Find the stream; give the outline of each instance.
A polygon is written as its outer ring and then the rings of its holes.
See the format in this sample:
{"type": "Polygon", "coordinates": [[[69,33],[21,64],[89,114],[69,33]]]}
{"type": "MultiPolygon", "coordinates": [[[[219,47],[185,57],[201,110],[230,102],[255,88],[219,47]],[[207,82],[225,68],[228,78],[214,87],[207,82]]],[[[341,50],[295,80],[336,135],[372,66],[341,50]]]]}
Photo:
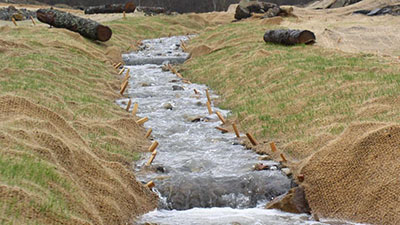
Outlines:
{"type": "MultiPolygon", "coordinates": [[[[352,224],[327,220],[313,221],[309,215],[285,213],[277,210],[270,210],[264,209],[266,203],[276,197],[285,193],[293,186],[293,182],[280,170],[280,164],[276,162],[259,160],[259,155],[241,145],[234,133],[224,133],[214,128],[222,123],[215,114],[209,115],[206,104],[205,85],[186,83],[171,72],[163,70],[163,64],[167,63],[176,64],[182,63],[188,58],[188,54],[182,51],[180,47],[181,41],[188,41],[188,36],[179,36],[142,41],[140,51],[123,55],[126,69],[130,69],[130,76],[128,89],[125,93],[132,101],[131,112],[136,101],[139,105],[137,113],[138,117],[149,117],[144,126],[153,130],[151,138],[159,142],[157,150],[158,154],[150,167],[144,165],[150,157],[151,153],[144,154],[143,158],[137,162],[134,169],[138,180],[146,183],[151,180],[156,184],[153,190],[160,195],[159,208],[142,216],[136,222],[140,224],[168,224],[172,225],[193,224],[263,224],[267,225],[302,224],[352,224]],[[258,163],[271,166],[269,170],[255,171],[251,168],[258,163]],[[199,94],[195,94],[194,89],[198,90],[199,94]]],[[[229,111],[212,106],[213,112],[218,111],[225,117],[229,116],[229,111]]],[[[117,104],[125,109],[128,98],[117,99],[117,104]]],[[[212,100],[219,97],[210,91],[212,100]]]]}

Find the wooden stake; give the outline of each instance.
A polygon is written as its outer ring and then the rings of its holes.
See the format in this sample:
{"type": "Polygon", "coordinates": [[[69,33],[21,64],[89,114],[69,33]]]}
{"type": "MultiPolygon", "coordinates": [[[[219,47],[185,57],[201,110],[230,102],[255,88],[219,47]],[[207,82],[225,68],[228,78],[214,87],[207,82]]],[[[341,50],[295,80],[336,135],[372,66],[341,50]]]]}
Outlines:
{"type": "Polygon", "coordinates": [[[129,99],[126,109],[126,110],[128,113],[132,102],[131,99],[129,99]]]}
{"type": "Polygon", "coordinates": [[[122,89],[125,84],[125,82],[129,82],[128,79],[129,81],[129,76],[126,78],[124,78],[120,88],[122,89]]]}
{"type": "Polygon", "coordinates": [[[216,113],[218,117],[224,125],[226,122],[224,118],[221,113],[217,111],[216,113]]]}
{"type": "Polygon", "coordinates": [[[235,133],[238,139],[239,137],[240,139],[240,135],[237,127],[235,123],[233,123],[232,126],[235,133]]]}
{"type": "Polygon", "coordinates": [[[147,138],[151,135],[152,131],[152,128],[149,128],[145,136],[145,138],[147,138]]]}
{"type": "Polygon", "coordinates": [[[122,62],[120,62],[113,67],[116,69],[118,69],[122,64],[122,62]]]}
{"type": "Polygon", "coordinates": [[[35,22],[33,17],[31,15],[30,18],[34,26],[36,25],[36,22],[35,22]]]}
{"type": "Polygon", "coordinates": [[[175,74],[178,72],[173,68],[171,64],[168,64],[168,67],[171,72],[175,74]]]}
{"type": "Polygon", "coordinates": [[[271,141],[270,146],[272,152],[276,152],[277,150],[276,146],[274,142],[272,142],[271,141]]]}
{"type": "Polygon", "coordinates": [[[148,151],[151,152],[156,151],[154,150],[158,147],[159,143],[156,141],[155,140],[149,148],[148,151]]]}
{"type": "Polygon", "coordinates": [[[177,74],[175,75],[182,79],[184,77],[178,72],[174,73],[177,74]]]}
{"type": "Polygon", "coordinates": [[[226,129],[221,127],[214,127],[217,129],[223,132],[224,133],[230,132],[226,129]]]}
{"type": "Polygon", "coordinates": [[[123,95],[123,94],[126,89],[128,85],[128,80],[124,82],[122,87],[120,91],[120,94],[123,95]]]}
{"type": "Polygon", "coordinates": [[[135,103],[133,107],[132,114],[134,117],[136,115],[138,108],[138,103],[135,103]]]}
{"type": "Polygon", "coordinates": [[[196,94],[200,94],[197,89],[194,89],[194,93],[196,94]]]}
{"type": "Polygon", "coordinates": [[[126,13],[127,12],[123,11],[123,19],[126,19],[126,13]]]}
{"type": "Polygon", "coordinates": [[[246,133],[246,135],[252,144],[255,146],[258,144],[254,137],[249,133],[246,133]]]}
{"type": "Polygon", "coordinates": [[[121,75],[125,70],[125,68],[123,68],[119,71],[118,75],[121,75]]]}
{"type": "Polygon", "coordinates": [[[11,18],[13,23],[14,23],[15,26],[18,26],[15,19],[13,17],[11,18]]]}
{"type": "Polygon", "coordinates": [[[149,189],[153,189],[151,188],[155,187],[155,185],[153,181],[149,181],[151,182],[148,182],[145,186],[149,188],[149,189]]]}
{"type": "Polygon", "coordinates": [[[151,164],[154,160],[157,154],[157,150],[154,150],[152,153],[150,158],[146,164],[146,166],[150,166],[151,164]]]}
{"type": "Polygon", "coordinates": [[[148,117],[143,117],[145,118],[139,119],[137,122],[136,120],[137,124],[142,125],[146,122],[148,121],[148,117]]]}
{"type": "Polygon", "coordinates": [[[186,51],[186,47],[184,42],[181,40],[180,43],[181,41],[181,46],[184,51],[186,51]]]}
{"type": "Polygon", "coordinates": [[[212,111],[210,102],[207,101],[207,106],[209,114],[210,115],[214,114],[213,113],[213,111],[212,111]]]}
{"type": "Polygon", "coordinates": [[[280,155],[282,159],[283,162],[287,162],[287,160],[285,156],[281,153],[280,155]]]}
{"type": "Polygon", "coordinates": [[[297,177],[299,182],[303,182],[304,180],[304,175],[303,174],[299,174],[297,177]]]}
{"type": "Polygon", "coordinates": [[[210,102],[211,104],[211,100],[210,96],[209,91],[210,90],[206,89],[206,95],[209,103],[210,102]]]}
{"type": "Polygon", "coordinates": [[[127,69],[126,75],[125,76],[123,80],[123,82],[127,81],[130,77],[130,69],[127,69]]]}

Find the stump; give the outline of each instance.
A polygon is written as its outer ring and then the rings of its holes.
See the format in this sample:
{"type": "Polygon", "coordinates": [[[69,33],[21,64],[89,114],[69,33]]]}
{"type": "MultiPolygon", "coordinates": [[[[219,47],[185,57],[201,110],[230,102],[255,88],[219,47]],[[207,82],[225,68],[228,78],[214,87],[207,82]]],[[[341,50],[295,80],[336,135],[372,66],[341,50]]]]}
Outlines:
{"type": "Polygon", "coordinates": [[[112,34],[112,30],[110,28],[92,20],[88,19],[81,18],[65,12],[53,9],[39,9],[37,12],[37,17],[40,22],[46,23],[57,28],[64,28],[76,32],[89,39],[103,41],[103,42],[107,41],[111,38],[112,34]]]}
{"type": "Polygon", "coordinates": [[[285,30],[281,29],[283,30],[268,30],[264,35],[264,41],[279,44],[289,45],[302,44],[311,44],[315,43],[316,38],[313,32],[306,30],[285,30]]]}
{"type": "Polygon", "coordinates": [[[136,7],[133,2],[129,2],[125,4],[114,4],[95,6],[89,7],[83,12],[86,14],[98,14],[117,13],[121,13],[125,12],[128,13],[132,13],[135,11],[136,7]]]}

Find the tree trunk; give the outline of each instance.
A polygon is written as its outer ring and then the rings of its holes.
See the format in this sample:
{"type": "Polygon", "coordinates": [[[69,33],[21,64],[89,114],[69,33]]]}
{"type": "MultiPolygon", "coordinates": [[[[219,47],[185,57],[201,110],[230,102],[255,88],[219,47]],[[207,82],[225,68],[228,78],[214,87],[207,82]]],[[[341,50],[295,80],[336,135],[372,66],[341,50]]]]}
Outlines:
{"type": "Polygon", "coordinates": [[[270,42],[278,44],[290,45],[301,44],[311,44],[315,43],[316,38],[313,32],[306,30],[268,30],[264,35],[264,41],[266,42],[270,42]]]}
{"type": "Polygon", "coordinates": [[[108,27],[100,24],[92,20],[88,19],[81,18],[68,13],[53,9],[39,9],[37,12],[37,17],[40,22],[46,23],[57,28],[65,28],[74,32],[77,32],[83,36],[92,40],[107,41],[111,38],[112,34],[112,30],[108,27]]]}
{"type": "Polygon", "coordinates": [[[114,4],[95,6],[89,7],[84,11],[86,15],[87,14],[106,13],[123,13],[124,11],[127,13],[131,13],[135,11],[136,7],[133,2],[129,2],[125,4],[114,4]]]}

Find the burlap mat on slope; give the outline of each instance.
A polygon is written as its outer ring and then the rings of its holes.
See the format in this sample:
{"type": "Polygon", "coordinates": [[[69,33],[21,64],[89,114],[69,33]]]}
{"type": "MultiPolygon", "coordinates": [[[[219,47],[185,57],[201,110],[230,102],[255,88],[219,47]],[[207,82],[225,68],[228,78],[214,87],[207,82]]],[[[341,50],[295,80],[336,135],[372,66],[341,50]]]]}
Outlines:
{"type": "Polygon", "coordinates": [[[301,173],[305,175],[304,185],[306,189],[306,195],[312,210],[319,216],[330,218],[340,218],[357,222],[377,224],[400,224],[400,125],[376,124],[356,124],[351,126],[337,139],[313,155],[302,169],[301,173]]]}

